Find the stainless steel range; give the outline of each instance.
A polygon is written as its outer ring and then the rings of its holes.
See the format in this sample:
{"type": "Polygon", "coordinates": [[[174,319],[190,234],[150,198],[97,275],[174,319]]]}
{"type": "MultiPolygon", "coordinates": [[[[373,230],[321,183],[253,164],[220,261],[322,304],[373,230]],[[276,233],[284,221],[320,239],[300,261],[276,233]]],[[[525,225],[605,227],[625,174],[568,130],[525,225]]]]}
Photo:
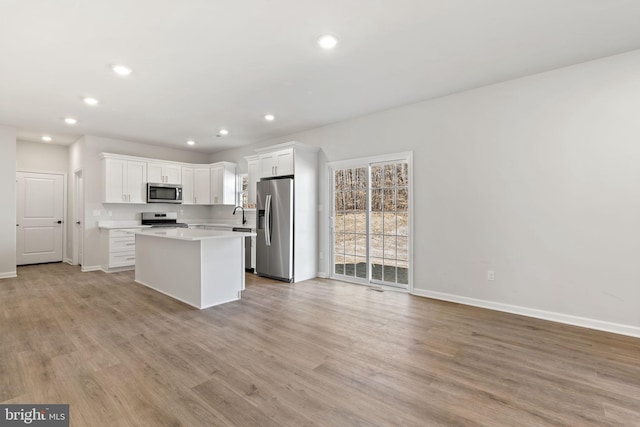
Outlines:
{"type": "Polygon", "coordinates": [[[150,212],[143,212],[142,215],[141,225],[149,225],[153,227],[161,227],[182,228],[186,228],[189,226],[186,224],[177,222],[177,213],[173,212],[164,213],[150,212]]]}

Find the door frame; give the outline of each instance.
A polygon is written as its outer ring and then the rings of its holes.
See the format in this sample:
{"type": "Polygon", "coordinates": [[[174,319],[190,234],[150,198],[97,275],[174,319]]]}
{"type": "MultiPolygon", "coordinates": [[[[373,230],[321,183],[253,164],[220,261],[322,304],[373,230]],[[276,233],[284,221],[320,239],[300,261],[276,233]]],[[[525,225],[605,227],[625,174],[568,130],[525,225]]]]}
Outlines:
{"type": "MultiPolygon", "coordinates": [[[[30,173],[54,175],[61,175],[63,178],[63,201],[62,205],[63,209],[63,230],[62,243],[63,247],[62,256],[62,262],[70,263],[67,254],[67,236],[68,230],[67,226],[68,220],[68,209],[67,205],[68,201],[67,188],[67,172],[27,169],[22,168],[20,169],[16,169],[16,187],[17,185],[17,173],[30,173]]],[[[16,188],[16,202],[18,197],[17,190],[16,188]]]]}
{"type": "Polygon", "coordinates": [[[84,226],[85,221],[84,198],[85,192],[84,177],[83,170],[80,168],[73,171],[73,196],[71,210],[73,212],[72,227],[72,256],[69,263],[72,265],[79,265],[81,256],[84,263],[84,226]],[[78,184],[78,176],[82,181],[82,188],[80,188],[80,198],[78,197],[79,193],[78,184]],[[77,220],[81,220],[81,226],[77,228],[75,223],[77,220]]]}
{"type": "MultiPolygon", "coordinates": [[[[332,216],[334,208],[333,185],[333,173],[334,169],[361,167],[365,164],[399,161],[405,161],[408,163],[409,191],[409,202],[408,206],[409,222],[408,239],[409,253],[408,257],[409,261],[409,282],[406,290],[395,287],[370,282],[370,280],[357,278],[349,279],[349,283],[370,286],[380,287],[401,292],[413,293],[414,289],[414,196],[413,151],[402,152],[351,159],[331,162],[327,162],[327,175],[325,201],[325,206],[327,206],[325,218],[327,226],[325,235],[326,237],[325,242],[328,255],[325,261],[325,266],[328,277],[337,280],[345,280],[338,277],[334,277],[333,261],[334,255],[333,240],[332,236],[333,230],[332,216]]],[[[367,208],[369,208],[370,201],[369,199],[367,208]]],[[[370,193],[367,198],[370,199],[370,193]]]]}

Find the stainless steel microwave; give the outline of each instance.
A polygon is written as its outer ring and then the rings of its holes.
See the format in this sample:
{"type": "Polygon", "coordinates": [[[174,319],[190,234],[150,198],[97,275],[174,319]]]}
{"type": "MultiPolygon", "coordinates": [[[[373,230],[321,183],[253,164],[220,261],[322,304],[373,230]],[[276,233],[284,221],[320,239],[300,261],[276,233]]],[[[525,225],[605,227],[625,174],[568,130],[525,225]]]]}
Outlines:
{"type": "Polygon", "coordinates": [[[183,190],[182,185],[157,183],[147,183],[147,203],[182,203],[183,199],[183,190]]]}

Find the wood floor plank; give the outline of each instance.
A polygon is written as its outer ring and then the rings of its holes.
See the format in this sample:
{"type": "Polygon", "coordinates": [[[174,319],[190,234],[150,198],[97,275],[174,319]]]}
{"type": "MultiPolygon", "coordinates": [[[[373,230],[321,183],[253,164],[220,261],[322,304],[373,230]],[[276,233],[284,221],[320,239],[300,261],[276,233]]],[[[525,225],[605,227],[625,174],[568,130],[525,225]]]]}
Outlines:
{"type": "Polygon", "coordinates": [[[17,277],[0,281],[0,403],[69,403],[72,426],[399,426],[622,426],[640,425],[640,340],[556,323],[418,297],[398,292],[376,292],[364,287],[319,278],[296,284],[277,282],[249,274],[242,300],[200,311],[133,282],[133,273],[81,273],[78,268],[63,263],[19,267],[17,277]]]}

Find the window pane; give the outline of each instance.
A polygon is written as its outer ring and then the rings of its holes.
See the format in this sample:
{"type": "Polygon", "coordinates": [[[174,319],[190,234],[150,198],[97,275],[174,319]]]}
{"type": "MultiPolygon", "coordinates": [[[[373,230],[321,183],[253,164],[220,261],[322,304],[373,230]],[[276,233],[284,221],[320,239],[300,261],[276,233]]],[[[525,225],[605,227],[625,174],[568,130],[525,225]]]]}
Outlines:
{"type": "Polygon", "coordinates": [[[367,267],[366,258],[364,257],[357,257],[356,260],[356,277],[366,279],[367,277],[367,267]]]}
{"type": "Polygon", "coordinates": [[[384,210],[387,211],[395,211],[396,209],[396,204],[395,206],[396,200],[395,201],[396,196],[396,190],[394,189],[384,189],[384,210]]]}
{"type": "Polygon", "coordinates": [[[344,232],[345,226],[345,215],[341,213],[336,213],[335,216],[334,231],[336,234],[340,234],[344,232]]]}
{"type": "Polygon", "coordinates": [[[407,236],[408,234],[408,227],[409,223],[408,218],[408,214],[406,213],[398,213],[397,215],[397,219],[398,235],[407,236]]]}
{"type": "Polygon", "coordinates": [[[348,211],[352,210],[355,208],[354,203],[354,195],[352,191],[346,191],[345,193],[344,191],[345,203],[345,210],[348,211]]]}
{"type": "Polygon", "coordinates": [[[358,168],[356,172],[357,176],[357,189],[364,190],[368,189],[367,188],[367,168],[358,168]]]}
{"type": "Polygon", "coordinates": [[[345,234],[344,237],[344,253],[346,254],[350,254],[355,255],[356,251],[356,235],[354,234],[345,234]]]}
{"type": "Polygon", "coordinates": [[[408,285],[408,269],[406,265],[404,267],[398,266],[397,271],[397,283],[401,284],[408,285]]]}
{"type": "Polygon", "coordinates": [[[355,214],[356,232],[356,233],[361,234],[366,234],[367,232],[366,213],[364,212],[359,212],[355,214]]]}
{"type": "Polygon", "coordinates": [[[406,163],[401,163],[396,165],[397,185],[398,186],[404,186],[408,185],[408,164],[406,163]]]}
{"type": "Polygon", "coordinates": [[[396,260],[396,238],[395,236],[391,236],[385,235],[384,238],[384,254],[385,262],[390,259],[396,260]]]}
{"type": "Polygon", "coordinates": [[[344,274],[348,276],[354,276],[355,274],[355,257],[351,256],[346,256],[345,259],[344,270],[344,274]]]}
{"type": "Polygon", "coordinates": [[[367,192],[365,191],[357,191],[356,194],[356,204],[355,209],[359,211],[366,211],[367,207],[367,192]]]}
{"type": "Polygon", "coordinates": [[[355,178],[354,180],[355,170],[353,169],[345,169],[344,172],[344,178],[345,190],[351,190],[355,189],[355,178]]]}
{"type": "Polygon", "coordinates": [[[334,269],[336,275],[337,274],[343,275],[344,273],[344,265],[343,263],[339,263],[336,261],[335,265],[334,263],[335,271],[334,269]]]}
{"type": "Polygon", "coordinates": [[[370,248],[371,252],[369,256],[382,258],[383,256],[383,236],[381,235],[371,235],[370,240],[370,248]]]}
{"type": "Polygon", "coordinates": [[[387,187],[394,187],[395,185],[395,175],[396,177],[395,169],[395,165],[385,165],[384,168],[384,186],[387,187]]]}
{"type": "Polygon", "coordinates": [[[356,252],[355,252],[357,256],[366,257],[367,253],[367,236],[363,234],[359,234],[357,235],[356,236],[356,252]]]}
{"type": "Polygon", "coordinates": [[[371,210],[374,211],[381,211],[382,209],[382,190],[380,189],[373,189],[371,193],[371,210]]]}
{"type": "Polygon", "coordinates": [[[342,170],[337,170],[335,173],[335,190],[340,191],[344,191],[344,171],[342,170]]]}
{"type": "Polygon", "coordinates": [[[396,218],[397,216],[395,212],[386,212],[382,215],[384,215],[384,222],[383,233],[386,235],[394,235],[397,233],[396,218]]]}
{"type": "Polygon", "coordinates": [[[335,198],[335,211],[343,211],[344,209],[344,192],[340,191],[336,191],[335,198]]]}
{"type": "Polygon", "coordinates": [[[377,280],[382,280],[382,259],[378,258],[373,258],[371,259],[372,279],[377,280]]]}
{"type": "Polygon", "coordinates": [[[408,190],[406,187],[402,187],[397,189],[397,210],[400,211],[407,211],[408,209],[408,190]]]}
{"type": "Polygon", "coordinates": [[[371,222],[371,233],[374,234],[382,234],[383,232],[383,214],[380,212],[373,212],[372,211],[370,220],[371,222]]]}
{"type": "Polygon", "coordinates": [[[344,234],[340,233],[336,233],[335,235],[334,233],[334,254],[336,254],[336,256],[345,254],[344,239],[344,234]]]}
{"type": "Polygon", "coordinates": [[[384,271],[383,280],[387,282],[390,282],[395,283],[396,281],[396,269],[395,265],[389,265],[385,264],[384,267],[384,271]]]}
{"type": "Polygon", "coordinates": [[[381,166],[374,166],[372,167],[371,168],[371,187],[374,188],[380,188],[382,187],[383,179],[383,167],[381,166]]]}
{"type": "Polygon", "coordinates": [[[408,261],[408,238],[406,237],[397,237],[397,257],[399,260],[408,261]]]}

